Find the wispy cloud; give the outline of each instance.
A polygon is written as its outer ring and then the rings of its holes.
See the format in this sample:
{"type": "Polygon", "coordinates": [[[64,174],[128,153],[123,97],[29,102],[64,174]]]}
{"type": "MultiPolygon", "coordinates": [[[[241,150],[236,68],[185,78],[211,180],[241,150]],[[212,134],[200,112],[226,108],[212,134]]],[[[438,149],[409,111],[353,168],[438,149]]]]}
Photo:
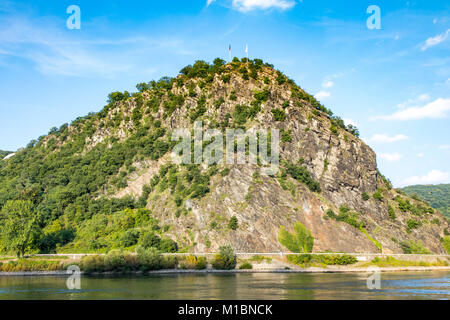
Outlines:
{"type": "Polygon", "coordinates": [[[402,186],[412,185],[423,184],[432,184],[449,183],[450,181],[450,173],[437,170],[433,170],[422,176],[413,176],[405,179],[399,184],[402,186]]]}
{"type": "MultiPolygon", "coordinates": [[[[241,12],[247,13],[254,10],[266,10],[271,9],[286,10],[291,8],[296,5],[296,0],[232,0],[232,8],[241,12]]],[[[207,7],[217,0],[207,0],[206,5],[207,7]]]]}
{"type": "Polygon", "coordinates": [[[140,72],[143,67],[151,68],[152,66],[139,66],[135,60],[145,52],[161,50],[173,53],[183,54],[187,53],[181,40],[168,38],[160,39],[134,35],[130,37],[120,38],[112,40],[107,39],[85,38],[69,35],[59,28],[55,27],[54,21],[46,20],[34,20],[28,17],[13,16],[0,21],[0,55],[13,56],[28,60],[34,63],[37,70],[46,75],[50,74],[87,77],[92,76],[113,77],[126,72],[140,72]]]}
{"type": "Polygon", "coordinates": [[[447,29],[446,32],[443,33],[427,39],[423,45],[421,46],[421,50],[424,51],[431,47],[435,46],[447,40],[450,34],[450,29],[447,29]]]}
{"type": "Polygon", "coordinates": [[[330,97],[331,96],[330,92],[326,91],[319,91],[319,92],[315,94],[315,98],[319,100],[322,100],[330,97]]]}
{"type": "Polygon", "coordinates": [[[391,120],[404,121],[408,120],[431,119],[439,119],[446,118],[450,112],[450,99],[439,98],[421,107],[410,107],[394,113],[390,115],[373,117],[372,120],[391,120]]]}
{"type": "Polygon", "coordinates": [[[390,143],[407,140],[409,139],[409,137],[405,135],[399,134],[394,136],[390,136],[385,134],[375,134],[368,140],[372,142],[385,143],[390,143]]]}
{"type": "Polygon", "coordinates": [[[388,162],[396,162],[400,161],[403,157],[400,153],[382,153],[378,156],[380,156],[380,158],[388,162]]]}
{"type": "Polygon", "coordinates": [[[334,82],[330,80],[326,81],[324,81],[322,85],[323,88],[332,88],[334,86],[334,82]]]}
{"type": "Polygon", "coordinates": [[[398,104],[398,107],[402,109],[407,107],[418,103],[422,103],[431,99],[430,95],[426,94],[422,94],[414,98],[409,99],[406,101],[402,103],[398,104]]]}
{"type": "Polygon", "coordinates": [[[449,150],[450,149],[450,145],[442,145],[438,147],[440,148],[438,149],[443,150],[449,150]]]}

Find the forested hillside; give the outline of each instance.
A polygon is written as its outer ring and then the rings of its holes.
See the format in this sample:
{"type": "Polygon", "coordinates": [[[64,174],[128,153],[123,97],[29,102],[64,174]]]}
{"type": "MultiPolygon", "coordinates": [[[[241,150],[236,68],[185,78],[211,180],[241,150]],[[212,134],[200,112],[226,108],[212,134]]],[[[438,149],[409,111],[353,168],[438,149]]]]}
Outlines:
{"type": "Polygon", "coordinates": [[[450,218],[450,184],[442,184],[438,185],[421,185],[409,186],[402,189],[407,194],[414,197],[414,194],[416,194],[422,199],[428,202],[433,208],[438,209],[442,213],[448,218],[450,218]]]}

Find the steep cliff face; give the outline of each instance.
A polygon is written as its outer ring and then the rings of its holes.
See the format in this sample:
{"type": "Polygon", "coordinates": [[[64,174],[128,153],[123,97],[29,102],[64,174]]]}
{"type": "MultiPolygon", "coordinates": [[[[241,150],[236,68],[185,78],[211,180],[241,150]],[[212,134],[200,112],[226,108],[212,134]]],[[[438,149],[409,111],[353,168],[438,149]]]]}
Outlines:
{"type": "MultiPolygon", "coordinates": [[[[202,118],[205,127],[213,127],[226,120],[227,114],[232,115],[237,105],[251,106],[255,99],[255,92],[268,92],[268,98],[261,103],[261,111],[245,123],[245,129],[276,128],[289,134],[289,138],[280,143],[280,159],[295,162],[301,161],[321,187],[321,193],[313,192],[304,184],[288,176],[285,181],[278,176],[266,176],[258,165],[227,165],[230,170],[227,176],[216,175],[211,178],[210,192],[200,199],[186,199],[180,208],[174,203],[172,191],[161,192],[156,187],[149,196],[148,207],[165,224],[173,226],[168,233],[180,243],[184,243],[194,252],[214,251],[221,245],[230,243],[239,252],[276,252],[285,250],[276,239],[280,225],[292,230],[294,222],[301,222],[311,230],[316,241],[313,251],[376,252],[391,252],[402,253],[406,242],[419,241],[432,252],[445,253],[439,241],[448,222],[439,214],[410,210],[402,212],[395,198],[399,197],[410,202],[412,207],[425,205],[396,193],[378,172],[375,153],[361,140],[341,128],[334,126],[329,115],[316,109],[309,101],[297,97],[291,83],[278,84],[278,74],[267,66],[259,73],[258,80],[252,79],[246,80],[228,64],[231,78],[227,84],[217,75],[210,85],[200,88],[196,86],[196,95],[206,97],[206,111],[202,118]],[[345,218],[334,218],[330,210],[338,217],[342,207],[347,207],[353,217],[364,227],[358,227],[348,223],[345,218]],[[286,120],[276,121],[272,109],[284,110],[286,120]],[[239,223],[237,230],[228,229],[228,220],[235,215],[239,223]],[[419,221],[423,225],[414,229],[407,228],[409,220],[419,221]],[[395,218],[387,212],[390,206],[394,212],[395,218]],[[223,102],[218,107],[215,101],[222,98],[223,102]],[[381,197],[376,199],[372,196],[378,191],[381,197]],[[180,211],[185,212],[177,216],[180,211]]],[[[186,127],[192,129],[189,113],[198,103],[198,98],[188,98],[183,106],[175,111],[171,117],[164,119],[164,110],[160,110],[155,117],[172,130],[186,127]]],[[[140,196],[143,185],[147,183],[163,164],[170,162],[170,156],[132,176],[126,188],[119,191],[116,196],[128,194],[140,196]]],[[[188,94],[188,85],[173,90],[175,94],[188,94]]],[[[204,164],[203,171],[208,169],[204,164]]]]}
{"type": "MultiPolygon", "coordinates": [[[[213,66],[201,63],[185,68],[178,77],[140,85],[138,94],[116,93],[110,95],[110,103],[99,113],[80,119],[35,142],[0,166],[0,202],[26,195],[33,197],[47,217],[44,233],[57,229],[76,230],[73,242],[63,244],[68,251],[95,243],[90,249],[118,247],[124,230],[134,229],[138,233],[149,227],[140,225],[136,217],[126,213],[112,217],[113,208],[101,206],[101,199],[120,199],[129,196],[137,200],[137,207],[146,207],[159,226],[151,229],[175,240],[183,251],[214,252],[220,245],[231,244],[237,252],[274,252],[285,251],[276,238],[281,225],[292,231],[295,223],[300,222],[310,229],[315,239],[314,251],[353,252],[406,252],[419,249],[425,252],[445,253],[441,240],[449,226],[447,220],[426,204],[395,191],[377,169],[376,155],[357,135],[355,128],[349,127],[284,75],[258,60],[235,62],[228,64],[216,60],[213,66]],[[280,130],[280,171],[275,175],[267,175],[263,166],[258,164],[174,165],[170,150],[175,144],[169,140],[174,130],[182,128],[193,129],[194,121],[202,121],[204,129],[213,128],[223,131],[227,128],[241,128],[249,130],[276,128],[280,130]],[[238,219],[237,229],[228,225],[233,215],[238,219]],[[114,229],[115,235],[107,234],[114,229]]],[[[117,204],[114,210],[122,210],[117,204]]]]}

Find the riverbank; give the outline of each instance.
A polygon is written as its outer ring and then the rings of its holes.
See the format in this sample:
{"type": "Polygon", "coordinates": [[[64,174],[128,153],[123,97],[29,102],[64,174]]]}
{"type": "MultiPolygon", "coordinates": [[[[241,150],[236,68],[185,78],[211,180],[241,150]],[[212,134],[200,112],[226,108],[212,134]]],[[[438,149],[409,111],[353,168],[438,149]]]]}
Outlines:
{"type": "Polygon", "coordinates": [[[247,254],[236,257],[230,256],[232,264],[226,264],[226,257],[216,256],[212,259],[204,256],[186,255],[180,254],[162,255],[157,252],[145,252],[137,254],[114,251],[104,255],[63,255],[31,256],[24,259],[0,258],[0,276],[66,276],[72,273],[66,271],[70,266],[72,270],[80,270],[80,274],[99,275],[135,275],[168,274],[197,274],[256,273],[368,273],[369,268],[378,267],[381,272],[399,272],[450,271],[450,256],[414,255],[403,257],[384,255],[380,256],[340,254],[317,254],[273,255],[247,254]]]}
{"type": "MultiPolygon", "coordinates": [[[[213,269],[199,270],[188,270],[176,269],[158,270],[142,272],[143,271],[121,272],[100,272],[89,273],[81,271],[80,275],[101,276],[142,275],[154,275],[177,274],[226,274],[249,273],[318,273],[362,273],[375,272],[375,269],[361,268],[347,268],[343,267],[329,268],[322,268],[313,267],[309,268],[287,269],[274,269],[228,270],[217,270],[213,269]]],[[[15,277],[20,276],[67,276],[74,273],[62,270],[60,271],[37,271],[15,272],[0,272],[0,277],[5,276],[15,277]]],[[[442,271],[450,271],[450,266],[438,267],[387,267],[377,269],[381,272],[419,272],[442,271]]]]}

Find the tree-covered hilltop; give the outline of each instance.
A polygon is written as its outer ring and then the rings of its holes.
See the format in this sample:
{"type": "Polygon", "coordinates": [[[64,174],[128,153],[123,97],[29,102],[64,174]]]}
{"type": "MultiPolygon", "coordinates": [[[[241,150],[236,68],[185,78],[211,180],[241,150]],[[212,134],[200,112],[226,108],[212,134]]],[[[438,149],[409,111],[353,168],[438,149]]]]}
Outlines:
{"type": "Polygon", "coordinates": [[[444,214],[448,218],[450,218],[450,184],[442,184],[438,185],[419,185],[409,186],[402,189],[405,193],[413,197],[417,196],[426,201],[434,208],[438,210],[444,214]]]}
{"type": "Polygon", "coordinates": [[[5,157],[13,152],[8,151],[0,150],[0,161],[5,157]]]}

